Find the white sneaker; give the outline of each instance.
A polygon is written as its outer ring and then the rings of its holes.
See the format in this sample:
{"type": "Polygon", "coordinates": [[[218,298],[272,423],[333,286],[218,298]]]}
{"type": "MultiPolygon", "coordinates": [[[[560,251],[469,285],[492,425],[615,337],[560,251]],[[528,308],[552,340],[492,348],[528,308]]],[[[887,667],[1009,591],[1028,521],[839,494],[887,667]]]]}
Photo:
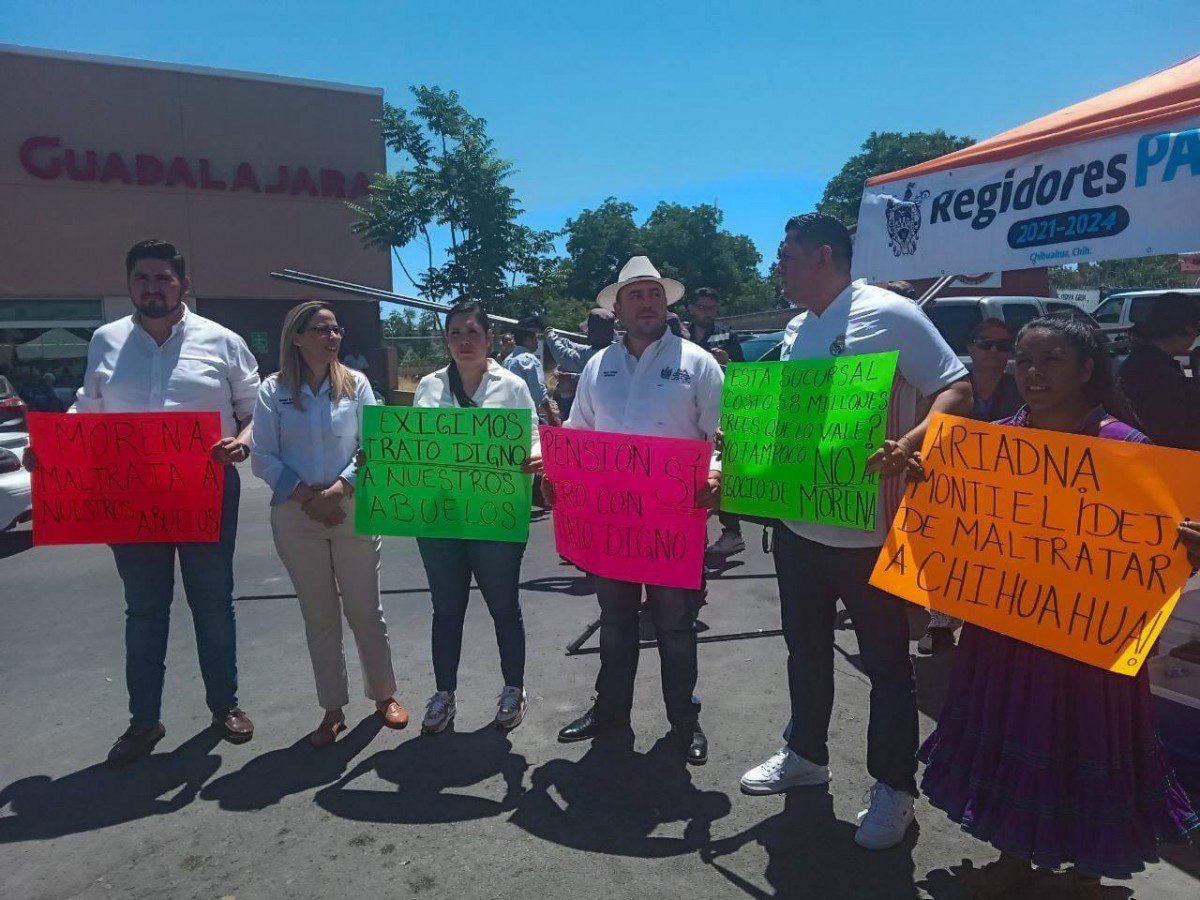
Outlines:
{"type": "Polygon", "coordinates": [[[915,818],[914,797],[905,792],[896,790],[881,782],[877,781],[868,794],[869,808],[857,814],[860,824],[855,836],[855,842],[866,849],[879,850],[890,848],[900,843],[915,818]]]}
{"type": "Polygon", "coordinates": [[[766,761],[745,773],[740,780],[741,791],[753,795],[769,795],[783,792],[795,787],[820,785],[829,783],[831,779],[830,768],[809,762],[785,745],[766,761]]]}
{"type": "Polygon", "coordinates": [[[498,708],[494,721],[494,725],[501,730],[512,730],[522,723],[527,706],[527,696],[524,688],[509,686],[505,686],[498,698],[498,708]]]}
{"type": "Polygon", "coordinates": [[[706,550],[706,555],[726,557],[745,551],[745,543],[741,534],[729,531],[722,531],[721,535],[706,550]]]}
{"type": "Polygon", "coordinates": [[[427,709],[423,720],[421,729],[423,734],[434,734],[442,732],[456,716],[456,704],[454,691],[438,691],[428,702],[427,709]]]}

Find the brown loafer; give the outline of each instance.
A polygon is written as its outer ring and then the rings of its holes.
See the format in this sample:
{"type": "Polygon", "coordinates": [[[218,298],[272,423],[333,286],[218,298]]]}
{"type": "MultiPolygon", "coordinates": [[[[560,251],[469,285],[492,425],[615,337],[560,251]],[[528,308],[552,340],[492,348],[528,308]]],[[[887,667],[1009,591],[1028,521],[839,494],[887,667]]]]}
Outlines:
{"type": "Polygon", "coordinates": [[[320,749],[329,746],[335,742],[337,735],[346,729],[344,714],[335,719],[331,719],[327,716],[316,729],[308,737],[310,744],[315,748],[320,749]]]}
{"type": "Polygon", "coordinates": [[[382,717],[386,726],[395,729],[402,729],[409,723],[409,715],[403,706],[394,699],[377,703],[377,711],[382,717]]]}
{"type": "Polygon", "coordinates": [[[223,712],[215,713],[212,718],[212,723],[221,733],[224,739],[235,744],[248,742],[253,736],[254,726],[244,711],[237,706],[223,712]]]}

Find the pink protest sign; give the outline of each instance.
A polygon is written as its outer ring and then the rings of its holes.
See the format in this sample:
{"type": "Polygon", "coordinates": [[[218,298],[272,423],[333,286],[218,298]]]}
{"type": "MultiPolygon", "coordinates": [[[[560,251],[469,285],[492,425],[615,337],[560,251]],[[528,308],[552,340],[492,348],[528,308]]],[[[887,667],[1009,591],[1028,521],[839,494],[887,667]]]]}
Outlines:
{"type": "Polygon", "coordinates": [[[542,426],[540,430],[545,477],[553,483],[556,497],[553,514],[557,552],[593,575],[632,582],[692,589],[700,588],[706,537],[706,510],[696,501],[706,482],[713,445],[705,441],[588,431],[542,426]]]}

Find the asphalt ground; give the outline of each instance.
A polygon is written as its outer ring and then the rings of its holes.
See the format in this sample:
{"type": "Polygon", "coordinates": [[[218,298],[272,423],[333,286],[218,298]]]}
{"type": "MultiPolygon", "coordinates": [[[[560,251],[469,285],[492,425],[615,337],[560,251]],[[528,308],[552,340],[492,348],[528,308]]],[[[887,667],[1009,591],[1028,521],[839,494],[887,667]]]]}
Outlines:
{"type": "MultiPolygon", "coordinates": [[[[549,519],[535,520],[523,570],[530,706],[524,725],[507,736],[489,727],[501,683],[491,622],[480,598],[468,613],[455,731],[422,738],[416,724],[433,687],[429,647],[430,609],[425,577],[412,539],[386,539],[382,581],[401,698],[416,721],[401,733],[380,730],[352,667],[351,730],[326,752],[312,750],[304,737],[320,720],[297,601],[271,543],[266,489],[246,477],[236,562],[241,700],[257,726],[254,741],[237,747],[220,741],[208,726],[188,609],[177,586],[163,713],[168,734],[151,757],[117,773],[99,765],[127,720],[123,668],[121,585],[106,547],[31,548],[28,527],[0,538],[0,894],[4,898],[439,898],[786,897],[956,900],[964,896],[961,875],[997,855],[919,800],[916,826],[902,845],[884,853],[861,850],[851,840],[868,781],[864,747],[869,685],[858,665],[854,635],[844,621],[837,635],[836,702],[831,730],[832,785],[754,799],[738,792],[738,777],[777,748],[787,715],[784,643],[778,636],[704,643],[700,652],[701,720],[711,741],[708,765],[689,769],[668,741],[655,650],[644,650],[631,734],[574,746],[556,743],[555,732],[588,704],[598,662],[595,653],[567,656],[563,650],[598,614],[589,580],[554,554],[549,519]]],[[[709,602],[700,615],[708,637],[779,627],[772,563],[759,546],[762,528],[749,525],[747,550],[710,580],[709,602]]],[[[1182,848],[1105,896],[1176,899],[1200,896],[1200,853],[1182,848]]],[[[922,735],[933,727],[951,661],[917,658],[922,735]]],[[[1050,879],[1025,898],[1062,896],[1063,879],[1050,879]]],[[[913,638],[924,624],[913,609],[913,638]]]]}

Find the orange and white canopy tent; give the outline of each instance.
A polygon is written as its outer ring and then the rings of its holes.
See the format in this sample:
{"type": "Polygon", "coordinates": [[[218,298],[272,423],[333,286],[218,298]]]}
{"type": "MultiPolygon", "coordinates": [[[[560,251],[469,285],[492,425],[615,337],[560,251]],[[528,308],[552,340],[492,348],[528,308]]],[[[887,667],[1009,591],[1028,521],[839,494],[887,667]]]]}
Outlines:
{"type": "Polygon", "coordinates": [[[854,275],[876,281],[1025,268],[1193,251],[1200,247],[1200,55],[1168,69],[1005,132],[967,148],[915,166],[870,179],[864,189],[854,247],[854,275]]]}

